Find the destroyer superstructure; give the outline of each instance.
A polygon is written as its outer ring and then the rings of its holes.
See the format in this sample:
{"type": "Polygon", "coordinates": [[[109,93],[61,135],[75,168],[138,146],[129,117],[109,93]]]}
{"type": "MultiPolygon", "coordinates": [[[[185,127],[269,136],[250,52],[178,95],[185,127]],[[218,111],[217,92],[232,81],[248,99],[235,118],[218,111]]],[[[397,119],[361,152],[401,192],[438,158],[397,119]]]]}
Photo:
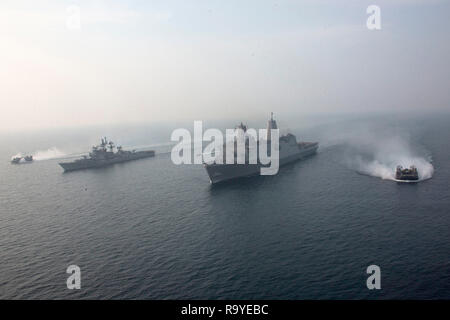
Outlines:
{"type": "MultiPolygon", "coordinates": [[[[258,159],[257,164],[253,164],[248,161],[248,152],[246,152],[245,164],[239,164],[235,161],[233,164],[219,163],[214,162],[208,163],[203,163],[212,184],[237,178],[250,176],[259,174],[262,166],[258,159]]],[[[289,163],[302,159],[315,153],[318,148],[318,142],[298,142],[295,136],[289,133],[280,137],[279,140],[279,165],[280,167],[289,163]]],[[[273,118],[273,114],[271,114],[271,118],[268,122],[267,131],[267,136],[265,141],[257,141],[256,145],[258,149],[261,143],[266,143],[270,144],[271,130],[274,129],[278,129],[277,123],[273,118]]],[[[236,129],[243,129],[239,132],[245,132],[248,128],[241,123],[236,129]]],[[[246,141],[246,151],[248,151],[249,144],[248,141],[252,137],[245,137],[246,141]]],[[[223,157],[226,158],[224,145],[223,157]]],[[[270,150],[269,146],[266,150],[270,150]]]]}
{"type": "Polygon", "coordinates": [[[106,137],[101,139],[101,144],[97,146],[93,146],[89,155],[71,162],[62,162],[58,164],[66,171],[71,171],[92,168],[98,168],[110,165],[144,158],[152,157],[156,154],[153,150],[145,151],[124,151],[121,146],[116,146],[112,141],[108,141],[106,137]]]}

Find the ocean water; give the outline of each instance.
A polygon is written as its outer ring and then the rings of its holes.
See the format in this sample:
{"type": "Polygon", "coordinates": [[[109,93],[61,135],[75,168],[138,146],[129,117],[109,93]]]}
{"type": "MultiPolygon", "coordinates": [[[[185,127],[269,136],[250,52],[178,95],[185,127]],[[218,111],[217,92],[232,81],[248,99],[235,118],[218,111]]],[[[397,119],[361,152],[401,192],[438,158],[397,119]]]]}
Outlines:
{"type": "MultiPolygon", "coordinates": [[[[58,135],[51,132],[25,135],[4,135],[0,137],[0,298],[25,299],[399,299],[450,299],[450,148],[450,117],[378,117],[357,120],[344,118],[320,122],[294,130],[299,139],[318,140],[321,144],[317,155],[285,167],[276,176],[254,177],[211,187],[205,170],[199,165],[173,165],[164,145],[155,147],[160,153],[155,157],[94,170],[63,173],[57,158],[73,156],[87,149],[93,138],[83,132],[58,135]],[[405,165],[420,163],[419,170],[428,176],[418,184],[399,184],[389,179],[397,161],[405,165]],[[381,267],[381,290],[368,290],[366,269],[371,263],[381,267]],[[81,268],[81,290],[68,290],[66,268],[73,263],[81,268]],[[11,165],[9,159],[20,150],[39,153],[39,160],[31,164],[11,165]]],[[[171,133],[140,131],[135,137],[125,129],[120,136],[127,146],[166,143],[171,133]]]]}

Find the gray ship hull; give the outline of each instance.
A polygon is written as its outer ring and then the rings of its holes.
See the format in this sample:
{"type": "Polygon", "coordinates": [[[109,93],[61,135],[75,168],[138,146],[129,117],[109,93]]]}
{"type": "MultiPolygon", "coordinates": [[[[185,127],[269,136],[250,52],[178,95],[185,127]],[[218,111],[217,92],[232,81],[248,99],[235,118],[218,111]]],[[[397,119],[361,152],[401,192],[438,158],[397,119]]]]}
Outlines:
{"type": "Polygon", "coordinates": [[[82,159],[72,162],[58,163],[63,168],[65,172],[86,169],[95,168],[99,168],[114,164],[121,163],[134,160],[151,157],[155,156],[155,152],[153,151],[141,151],[122,155],[107,159],[82,159]]]}
{"type": "MultiPolygon", "coordinates": [[[[260,174],[260,170],[263,165],[257,164],[203,164],[209,176],[211,184],[227,181],[233,179],[252,176],[260,174]]],[[[281,167],[288,164],[302,159],[315,154],[318,148],[318,143],[309,143],[303,142],[298,144],[299,147],[299,151],[295,153],[282,158],[280,156],[280,161],[279,166],[281,167]]]]}

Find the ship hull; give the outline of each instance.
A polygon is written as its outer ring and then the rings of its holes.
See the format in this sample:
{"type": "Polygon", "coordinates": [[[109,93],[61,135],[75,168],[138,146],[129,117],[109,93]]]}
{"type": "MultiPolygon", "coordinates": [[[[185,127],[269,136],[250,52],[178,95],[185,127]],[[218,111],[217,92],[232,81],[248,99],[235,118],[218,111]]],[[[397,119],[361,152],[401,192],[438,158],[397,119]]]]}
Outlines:
{"type": "Polygon", "coordinates": [[[114,158],[101,160],[83,159],[76,161],[72,162],[58,163],[63,168],[65,172],[80,170],[87,169],[100,168],[114,164],[121,163],[146,158],[153,157],[156,153],[153,151],[141,151],[132,154],[114,158]]]}
{"type": "MultiPolygon", "coordinates": [[[[210,179],[210,183],[214,184],[239,178],[259,175],[262,165],[260,164],[203,164],[206,170],[210,179]]],[[[318,148],[318,143],[299,143],[299,151],[284,157],[280,157],[279,167],[281,167],[288,164],[302,159],[315,154],[318,148]]]]}

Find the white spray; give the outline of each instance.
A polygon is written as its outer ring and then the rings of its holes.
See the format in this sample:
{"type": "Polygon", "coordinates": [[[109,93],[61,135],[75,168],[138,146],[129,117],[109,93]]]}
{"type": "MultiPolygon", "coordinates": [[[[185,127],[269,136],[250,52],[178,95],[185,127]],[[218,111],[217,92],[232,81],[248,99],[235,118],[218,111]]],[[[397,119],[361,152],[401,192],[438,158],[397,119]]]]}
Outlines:
{"type": "Polygon", "coordinates": [[[66,154],[55,147],[53,147],[46,150],[42,150],[34,152],[33,155],[33,159],[38,161],[43,160],[57,159],[66,156],[66,154]]]}
{"type": "Polygon", "coordinates": [[[431,162],[431,157],[418,147],[414,147],[410,141],[409,137],[403,133],[385,127],[371,126],[367,124],[360,126],[354,126],[346,129],[338,133],[334,132],[331,144],[345,145],[347,147],[344,156],[344,160],[347,165],[358,172],[388,180],[395,180],[395,171],[398,164],[404,168],[408,168],[413,165],[418,169],[419,180],[425,180],[432,177],[434,170],[433,166],[431,162]]]}

